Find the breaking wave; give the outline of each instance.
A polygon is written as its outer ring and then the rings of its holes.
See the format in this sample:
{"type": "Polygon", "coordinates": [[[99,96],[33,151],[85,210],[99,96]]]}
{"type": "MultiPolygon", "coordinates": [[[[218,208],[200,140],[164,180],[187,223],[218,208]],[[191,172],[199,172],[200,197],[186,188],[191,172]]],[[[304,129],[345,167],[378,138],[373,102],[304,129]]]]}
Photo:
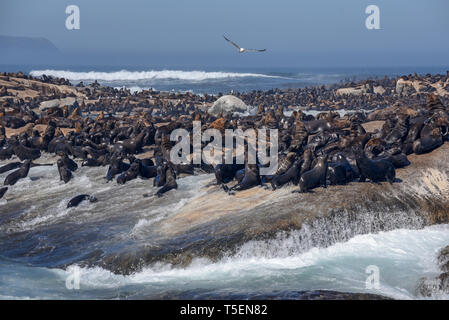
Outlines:
{"type": "MultiPolygon", "coordinates": [[[[304,252],[292,252],[285,256],[277,256],[265,251],[265,247],[256,241],[251,241],[240,250],[240,254],[228,257],[214,263],[206,259],[196,258],[187,268],[177,268],[164,264],[157,264],[127,276],[115,274],[100,267],[80,267],[72,264],[65,270],[34,267],[18,265],[14,262],[0,259],[0,276],[3,282],[1,299],[47,299],[122,299],[145,298],[150,299],[180,295],[189,298],[213,296],[225,296],[235,293],[247,296],[280,292],[309,291],[319,289],[346,292],[359,292],[374,293],[398,299],[427,299],[417,294],[416,287],[422,277],[434,276],[439,273],[435,255],[441,247],[447,244],[449,225],[435,225],[418,230],[399,229],[391,231],[356,236],[347,241],[337,243],[325,248],[314,247],[304,252]],[[379,268],[379,289],[366,289],[367,267],[373,265],[379,268]],[[79,275],[81,290],[74,292],[66,289],[64,284],[70,275],[77,271],[79,275]]],[[[435,292],[432,299],[447,299],[449,295],[439,292],[435,292]]],[[[285,240],[278,243],[279,248],[285,247],[289,251],[291,243],[285,240]]]]}
{"type": "Polygon", "coordinates": [[[241,78],[249,77],[260,78],[284,78],[279,76],[269,75],[254,73],[213,72],[199,71],[164,70],[134,71],[123,70],[112,72],[98,72],[94,71],[84,72],[77,72],[65,70],[57,70],[47,69],[45,70],[34,70],[29,73],[33,76],[40,76],[44,75],[57,77],[75,81],[91,81],[95,80],[108,81],[127,81],[150,80],[158,80],[169,79],[176,80],[199,81],[218,79],[241,78]]]}

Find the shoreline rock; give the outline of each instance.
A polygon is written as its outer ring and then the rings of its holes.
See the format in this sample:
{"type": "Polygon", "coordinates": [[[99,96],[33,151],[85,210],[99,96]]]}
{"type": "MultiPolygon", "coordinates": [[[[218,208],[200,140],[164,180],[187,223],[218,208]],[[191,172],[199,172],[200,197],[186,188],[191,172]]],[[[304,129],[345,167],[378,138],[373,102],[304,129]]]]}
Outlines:
{"type": "Polygon", "coordinates": [[[211,108],[208,109],[208,113],[217,116],[220,114],[231,114],[235,112],[245,112],[248,110],[248,106],[240,99],[232,95],[226,95],[221,97],[215,101],[211,108]]]}
{"type": "Polygon", "coordinates": [[[291,194],[292,188],[287,187],[274,191],[269,191],[258,187],[241,192],[236,196],[223,196],[221,192],[221,201],[217,202],[220,198],[216,196],[221,190],[210,186],[206,197],[196,199],[190,203],[176,216],[158,221],[151,226],[148,231],[154,233],[153,244],[140,247],[125,248],[121,251],[104,255],[100,253],[83,261],[88,266],[99,266],[120,274],[129,274],[156,263],[167,263],[177,267],[186,267],[196,258],[205,258],[213,262],[237,254],[240,248],[250,241],[260,241],[267,250],[263,253],[272,252],[275,256],[277,249],[276,244],[285,239],[291,238],[295,250],[308,250],[315,246],[324,247],[349,239],[356,235],[405,228],[422,228],[429,225],[449,222],[449,142],[441,147],[425,155],[410,155],[411,166],[397,170],[397,178],[403,182],[390,185],[386,183],[353,183],[343,186],[330,186],[326,189],[322,188],[315,189],[313,193],[301,194],[291,194]],[[210,199],[215,199],[212,206],[210,199]]]}

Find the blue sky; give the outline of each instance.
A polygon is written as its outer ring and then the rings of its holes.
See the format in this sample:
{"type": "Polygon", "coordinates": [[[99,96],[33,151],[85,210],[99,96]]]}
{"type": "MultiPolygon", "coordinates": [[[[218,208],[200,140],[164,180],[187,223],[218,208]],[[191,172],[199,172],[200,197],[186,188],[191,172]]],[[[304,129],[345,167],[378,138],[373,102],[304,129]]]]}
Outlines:
{"type": "Polygon", "coordinates": [[[47,37],[63,52],[83,56],[119,57],[130,60],[144,56],[180,63],[187,61],[210,64],[228,61],[243,64],[248,63],[290,65],[377,65],[381,66],[398,65],[449,65],[449,0],[415,0],[276,0],[239,1],[185,0],[130,0],[124,1],[86,0],[0,0],[0,34],[7,35],[47,37]],[[237,57],[233,47],[223,40],[222,33],[245,47],[268,48],[267,53],[245,57],[237,57]],[[69,31],[65,28],[65,7],[72,4],[80,6],[81,29],[69,31]],[[370,3],[380,7],[380,30],[366,30],[365,25],[365,9],[370,3]]]}

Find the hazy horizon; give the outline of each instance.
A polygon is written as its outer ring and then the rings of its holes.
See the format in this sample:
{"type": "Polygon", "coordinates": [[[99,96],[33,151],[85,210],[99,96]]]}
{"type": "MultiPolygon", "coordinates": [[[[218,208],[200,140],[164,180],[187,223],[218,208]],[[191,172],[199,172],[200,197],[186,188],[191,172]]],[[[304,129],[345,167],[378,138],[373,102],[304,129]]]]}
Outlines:
{"type": "Polygon", "coordinates": [[[442,0],[428,2],[412,1],[359,0],[335,1],[329,0],[311,1],[254,1],[242,3],[232,0],[225,3],[214,3],[204,0],[181,2],[154,0],[150,1],[132,0],[127,2],[74,0],[68,1],[45,0],[41,1],[7,0],[0,3],[0,34],[10,36],[43,37],[51,41],[61,52],[59,59],[50,59],[53,63],[63,65],[119,65],[142,66],[158,65],[196,67],[208,66],[247,67],[350,67],[448,66],[449,46],[447,36],[449,29],[449,2],[442,0]],[[375,3],[380,9],[380,30],[368,30],[365,26],[365,7],[375,3]],[[67,30],[65,26],[66,15],[65,7],[75,4],[80,8],[80,30],[67,30]],[[244,47],[268,49],[266,53],[240,54],[222,38],[223,33],[244,47]]]}

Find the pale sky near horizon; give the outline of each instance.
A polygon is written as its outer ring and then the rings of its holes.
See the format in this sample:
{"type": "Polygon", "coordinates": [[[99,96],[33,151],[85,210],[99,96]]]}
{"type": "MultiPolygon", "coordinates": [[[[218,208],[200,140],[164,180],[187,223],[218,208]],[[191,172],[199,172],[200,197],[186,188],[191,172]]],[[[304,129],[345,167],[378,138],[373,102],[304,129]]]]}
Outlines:
{"type": "Polygon", "coordinates": [[[222,38],[223,33],[244,47],[267,48],[267,54],[251,57],[261,65],[275,61],[285,64],[296,64],[315,65],[324,62],[349,65],[358,62],[380,65],[408,64],[423,65],[449,65],[449,0],[420,0],[303,0],[212,1],[208,0],[135,0],[119,1],[59,0],[2,0],[0,4],[0,35],[45,37],[54,43],[63,53],[134,56],[144,55],[172,57],[175,61],[177,56],[196,56],[198,61],[211,62],[222,59],[249,59],[235,57],[236,50],[222,38]],[[365,8],[372,3],[380,8],[380,30],[368,30],[365,26],[365,8]],[[69,31],[65,27],[66,5],[79,5],[81,29],[69,31]]]}

